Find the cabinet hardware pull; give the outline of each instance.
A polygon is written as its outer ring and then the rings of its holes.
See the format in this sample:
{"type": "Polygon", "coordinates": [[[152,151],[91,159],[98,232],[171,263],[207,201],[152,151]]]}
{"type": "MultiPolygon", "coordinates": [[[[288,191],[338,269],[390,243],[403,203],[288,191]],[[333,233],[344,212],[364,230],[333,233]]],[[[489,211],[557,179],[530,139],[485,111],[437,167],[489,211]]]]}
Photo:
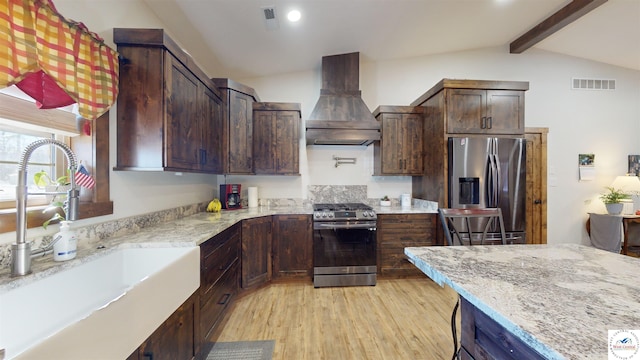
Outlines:
{"type": "Polygon", "coordinates": [[[207,154],[206,150],[202,149],[199,149],[200,161],[199,160],[200,165],[205,165],[207,161],[206,159],[207,155],[207,154]]]}
{"type": "Polygon", "coordinates": [[[144,352],[143,355],[143,359],[146,360],[153,360],[153,353],[149,352],[144,352]]]}
{"type": "Polygon", "coordinates": [[[225,305],[228,301],[231,296],[231,294],[227,293],[228,294],[224,294],[220,301],[217,303],[220,305],[225,305]]]}
{"type": "Polygon", "coordinates": [[[543,202],[539,199],[535,199],[537,200],[534,200],[534,204],[540,204],[543,202]]]}
{"type": "Polygon", "coordinates": [[[482,117],[481,120],[481,129],[485,129],[486,127],[486,123],[487,119],[486,117],[482,117]]]}
{"type": "Polygon", "coordinates": [[[492,117],[488,117],[487,120],[487,128],[490,129],[492,128],[492,117]]]}

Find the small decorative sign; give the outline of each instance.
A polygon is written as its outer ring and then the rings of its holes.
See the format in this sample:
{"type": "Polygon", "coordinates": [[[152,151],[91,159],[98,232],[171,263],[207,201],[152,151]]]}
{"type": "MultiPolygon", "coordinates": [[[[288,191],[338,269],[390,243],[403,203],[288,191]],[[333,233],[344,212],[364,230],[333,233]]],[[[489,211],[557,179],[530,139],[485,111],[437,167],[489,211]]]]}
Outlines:
{"type": "Polygon", "coordinates": [[[591,181],[595,179],[595,166],[594,162],[595,156],[594,154],[579,154],[579,181],[591,181]]]}

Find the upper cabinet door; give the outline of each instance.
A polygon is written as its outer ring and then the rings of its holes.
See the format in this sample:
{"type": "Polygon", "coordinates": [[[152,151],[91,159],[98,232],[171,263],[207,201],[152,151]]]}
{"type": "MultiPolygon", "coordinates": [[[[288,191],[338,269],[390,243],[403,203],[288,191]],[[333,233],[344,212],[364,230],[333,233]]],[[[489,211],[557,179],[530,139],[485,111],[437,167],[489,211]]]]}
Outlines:
{"type": "Polygon", "coordinates": [[[169,54],[165,52],[168,71],[166,102],[166,122],[169,128],[166,135],[166,167],[184,169],[198,169],[200,156],[201,132],[199,112],[197,100],[199,96],[198,81],[193,74],[169,54]]]}
{"type": "Polygon", "coordinates": [[[490,121],[490,131],[495,134],[524,134],[525,127],[524,124],[524,91],[494,90],[487,90],[487,116],[490,121]]]}
{"type": "Polygon", "coordinates": [[[299,150],[301,118],[299,104],[287,103],[262,103],[254,103],[253,113],[254,129],[253,141],[254,159],[253,167],[255,174],[276,175],[299,175],[299,150]]]}
{"type": "Polygon", "coordinates": [[[446,99],[447,107],[447,128],[449,133],[484,133],[487,131],[486,110],[486,90],[466,89],[448,89],[448,95],[446,99]]]}
{"type": "Polygon", "coordinates": [[[403,176],[422,175],[424,166],[423,148],[424,126],[423,110],[419,107],[395,106],[380,106],[374,111],[374,115],[380,123],[381,131],[381,141],[374,141],[374,175],[399,175],[403,176]]]}
{"type": "Polygon", "coordinates": [[[402,153],[404,154],[403,167],[404,174],[409,175],[421,175],[423,171],[423,124],[424,120],[422,114],[403,114],[402,141],[402,153]]]}
{"type": "Polygon", "coordinates": [[[384,149],[381,153],[382,158],[381,161],[382,174],[403,174],[403,162],[404,158],[402,141],[403,133],[403,127],[402,114],[395,113],[381,114],[381,145],[384,149]]]}
{"type": "Polygon", "coordinates": [[[276,144],[276,138],[275,125],[276,113],[272,111],[255,111],[253,116],[254,124],[254,141],[253,145],[254,151],[254,170],[256,174],[274,174],[276,171],[276,160],[274,151],[276,144]]]}
{"type": "Polygon", "coordinates": [[[275,154],[276,152],[276,173],[280,174],[295,175],[299,174],[299,150],[300,116],[297,111],[279,111],[276,115],[275,123],[276,141],[275,154]]]}
{"type": "Polygon", "coordinates": [[[202,169],[208,172],[219,174],[223,173],[223,163],[222,158],[224,153],[223,144],[223,139],[221,135],[224,120],[223,115],[223,106],[222,101],[213,91],[201,84],[201,89],[200,94],[203,98],[201,102],[202,109],[200,114],[201,118],[201,124],[202,148],[199,153],[200,157],[200,162],[202,169]]]}
{"type": "Polygon", "coordinates": [[[486,134],[524,134],[524,91],[498,90],[468,89],[447,89],[446,103],[447,115],[447,133],[464,134],[471,134],[475,133],[486,134]]]}
{"type": "Polygon", "coordinates": [[[228,173],[233,174],[249,174],[253,173],[253,112],[252,105],[254,101],[252,97],[229,89],[229,149],[228,153],[229,159],[229,164],[228,173]]]}

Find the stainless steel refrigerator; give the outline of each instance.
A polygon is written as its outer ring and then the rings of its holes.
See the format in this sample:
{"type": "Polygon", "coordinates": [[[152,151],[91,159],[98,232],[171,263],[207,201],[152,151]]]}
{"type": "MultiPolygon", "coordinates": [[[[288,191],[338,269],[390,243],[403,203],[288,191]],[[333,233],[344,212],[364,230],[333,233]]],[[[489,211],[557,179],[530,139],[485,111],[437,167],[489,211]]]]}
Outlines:
{"type": "MultiPolygon", "coordinates": [[[[449,195],[448,199],[450,208],[471,208],[498,207],[502,210],[507,236],[507,243],[525,243],[525,140],[521,138],[473,137],[450,137],[448,143],[449,195]]],[[[472,223],[473,231],[479,231],[485,223],[472,223]]],[[[498,232],[498,228],[494,226],[492,230],[498,232]]]]}

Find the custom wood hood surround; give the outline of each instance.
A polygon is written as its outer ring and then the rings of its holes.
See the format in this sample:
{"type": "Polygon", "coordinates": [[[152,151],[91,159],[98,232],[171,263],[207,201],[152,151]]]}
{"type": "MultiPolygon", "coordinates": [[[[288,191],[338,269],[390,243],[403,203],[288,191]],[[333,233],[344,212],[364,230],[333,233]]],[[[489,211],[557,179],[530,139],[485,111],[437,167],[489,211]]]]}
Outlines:
{"type": "Polygon", "coordinates": [[[366,105],[361,98],[361,92],[359,88],[359,52],[322,57],[322,87],[319,99],[306,123],[306,145],[368,145],[375,141],[380,139],[380,126],[366,105]]]}

